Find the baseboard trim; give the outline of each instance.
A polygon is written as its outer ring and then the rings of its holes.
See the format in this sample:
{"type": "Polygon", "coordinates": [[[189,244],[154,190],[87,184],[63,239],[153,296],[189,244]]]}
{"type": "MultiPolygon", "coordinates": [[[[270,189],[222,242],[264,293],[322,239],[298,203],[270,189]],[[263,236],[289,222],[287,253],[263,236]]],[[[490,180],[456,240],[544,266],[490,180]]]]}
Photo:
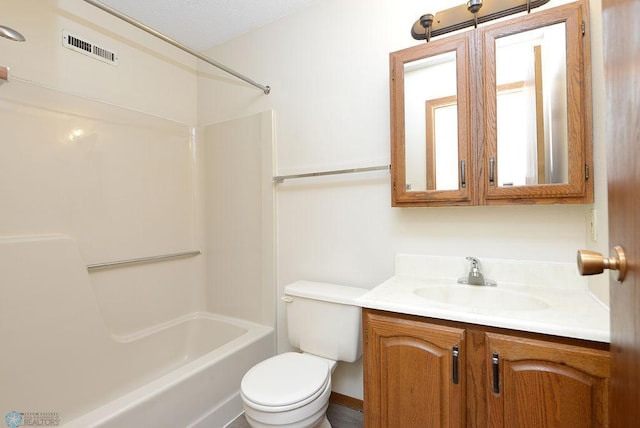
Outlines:
{"type": "Polygon", "coordinates": [[[363,401],[359,399],[348,396],[332,391],[330,398],[330,402],[354,409],[363,412],[363,401]]]}

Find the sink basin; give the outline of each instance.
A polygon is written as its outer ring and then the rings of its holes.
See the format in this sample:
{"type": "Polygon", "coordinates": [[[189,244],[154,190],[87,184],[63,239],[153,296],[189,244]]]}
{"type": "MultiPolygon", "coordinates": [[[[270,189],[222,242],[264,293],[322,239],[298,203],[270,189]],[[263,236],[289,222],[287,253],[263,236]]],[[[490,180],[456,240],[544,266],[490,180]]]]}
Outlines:
{"type": "Polygon", "coordinates": [[[416,295],[432,302],[446,305],[492,311],[504,310],[513,311],[530,311],[546,309],[548,306],[545,302],[535,297],[494,287],[460,286],[452,285],[450,286],[438,286],[419,288],[413,291],[416,295]]]}

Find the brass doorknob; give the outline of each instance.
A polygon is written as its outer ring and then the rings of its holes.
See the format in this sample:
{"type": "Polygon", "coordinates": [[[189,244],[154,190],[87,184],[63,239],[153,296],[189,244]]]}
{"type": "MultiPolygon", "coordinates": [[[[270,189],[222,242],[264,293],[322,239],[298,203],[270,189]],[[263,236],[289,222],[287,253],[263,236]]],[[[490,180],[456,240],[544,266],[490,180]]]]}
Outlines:
{"type": "Polygon", "coordinates": [[[612,251],[613,255],[608,258],[597,252],[588,250],[578,250],[577,257],[578,269],[581,275],[589,275],[600,274],[606,269],[618,271],[618,276],[617,281],[620,282],[624,281],[626,275],[627,265],[624,249],[619,246],[615,246],[612,251]]]}

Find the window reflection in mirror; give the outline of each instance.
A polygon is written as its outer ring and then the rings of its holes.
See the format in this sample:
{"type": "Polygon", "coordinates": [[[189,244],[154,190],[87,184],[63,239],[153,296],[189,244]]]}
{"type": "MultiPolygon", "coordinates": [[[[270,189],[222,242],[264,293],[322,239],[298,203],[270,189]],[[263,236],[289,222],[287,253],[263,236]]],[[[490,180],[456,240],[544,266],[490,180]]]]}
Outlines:
{"type": "Polygon", "coordinates": [[[427,100],[425,109],[426,117],[427,177],[427,190],[453,190],[458,188],[458,174],[457,170],[458,158],[458,142],[457,127],[458,121],[456,96],[451,96],[432,100],[427,100]]]}
{"type": "Polygon", "coordinates": [[[405,159],[406,165],[406,191],[447,190],[458,189],[458,138],[456,92],[456,52],[453,51],[404,64],[405,159]]]}
{"type": "Polygon", "coordinates": [[[518,186],[536,184],[568,183],[568,134],[565,23],[553,25],[496,39],[497,138],[497,168],[498,186],[518,186]]]}

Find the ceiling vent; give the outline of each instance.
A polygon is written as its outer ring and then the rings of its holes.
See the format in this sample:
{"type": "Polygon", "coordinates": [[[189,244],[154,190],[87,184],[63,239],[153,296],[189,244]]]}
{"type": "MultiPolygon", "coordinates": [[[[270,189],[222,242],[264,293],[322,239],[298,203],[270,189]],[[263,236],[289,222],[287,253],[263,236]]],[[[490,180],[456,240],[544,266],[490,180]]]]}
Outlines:
{"type": "Polygon", "coordinates": [[[97,45],[93,42],[83,37],[72,34],[66,30],[63,30],[63,46],[80,53],[84,54],[93,58],[110,64],[116,66],[118,65],[118,55],[116,51],[97,45]]]}

